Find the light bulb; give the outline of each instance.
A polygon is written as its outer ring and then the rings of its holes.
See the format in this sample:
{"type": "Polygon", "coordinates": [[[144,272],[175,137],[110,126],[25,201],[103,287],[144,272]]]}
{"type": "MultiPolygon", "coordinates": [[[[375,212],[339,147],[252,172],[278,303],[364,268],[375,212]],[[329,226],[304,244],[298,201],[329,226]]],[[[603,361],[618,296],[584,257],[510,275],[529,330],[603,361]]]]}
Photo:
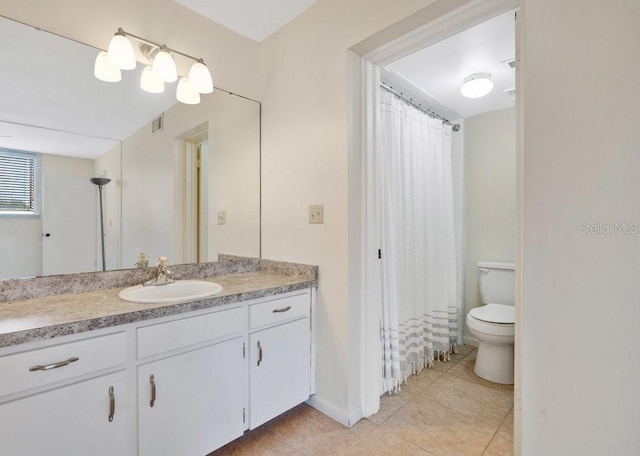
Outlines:
{"type": "Polygon", "coordinates": [[[462,95],[468,98],[479,98],[484,96],[491,92],[493,85],[491,81],[491,74],[487,73],[476,73],[478,74],[473,74],[464,79],[463,84],[460,90],[462,95]]]}
{"type": "Polygon", "coordinates": [[[157,78],[165,82],[173,82],[177,80],[177,72],[174,60],[164,46],[155,56],[153,62],[153,72],[157,78]]]}
{"type": "Polygon", "coordinates": [[[182,77],[179,82],[177,87],[176,96],[177,100],[182,103],[194,105],[200,103],[200,93],[196,89],[192,87],[188,79],[189,78],[182,77]]]}
{"type": "Polygon", "coordinates": [[[211,75],[206,65],[202,61],[198,61],[191,66],[188,76],[188,80],[192,87],[200,93],[204,93],[208,94],[213,92],[213,84],[211,75]]]}
{"type": "Polygon", "coordinates": [[[107,54],[112,65],[123,70],[128,70],[135,69],[136,65],[136,60],[134,51],[130,41],[123,33],[120,28],[119,30],[112,38],[109,45],[107,54]]]}
{"type": "Polygon", "coordinates": [[[121,80],[121,73],[120,69],[112,65],[109,60],[106,52],[102,51],[97,54],[94,66],[94,76],[98,79],[107,82],[117,82],[121,80]]]}
{"type": "Polygon", "coordinates": [[[143,71],[141,77],[140,83],[140,87],[145,91],[151,93],[161,93],[165,91],[164,82],[156,77],[152,70],[151,66],[146,66],[143,71]]]}

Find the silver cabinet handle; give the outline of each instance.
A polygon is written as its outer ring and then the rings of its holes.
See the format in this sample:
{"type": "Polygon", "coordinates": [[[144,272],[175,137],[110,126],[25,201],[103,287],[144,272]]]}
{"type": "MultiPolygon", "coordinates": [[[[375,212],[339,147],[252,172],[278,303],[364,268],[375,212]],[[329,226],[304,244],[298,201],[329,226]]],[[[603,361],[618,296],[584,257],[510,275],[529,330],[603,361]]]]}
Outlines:
{"type": "Polygon", "coordinates": [[[112,422],[114,417],[115,411],[115,401],[114,390],[113,386],[109,386],[109,396],[110,404],[108,420],[110,422],[112,422]]]}
{"type": "Polygon", "coordinates": [[[67,360],[46,365],[36,365],[29,368],[29,372],[41,371],[45,371],[62,367],[66,366],[74,362],[79,361],[79,357],[72,357],[67,360]]]}
{"type": "Polygon", "coordinates": [[[155,403],[156,399],[156,387],[154,375],[150,375],[151,392],[150,407],[153,407],[155,403]]]}
{"type": "Polygon", "coordinates": [[[260,365],[263,359],[263,352],[262,347],[260,343],[260,341],[257,342],[258,352],[258,357],[257,366],[261,366],[260,365]]]}
{"type": "Polygon", "coordinates": [[[291,308],[291,306],[288,306],[283,308],[277,309],[275,309],[271,312],[276,313],[281,313],[289,311],[291,308]]]}

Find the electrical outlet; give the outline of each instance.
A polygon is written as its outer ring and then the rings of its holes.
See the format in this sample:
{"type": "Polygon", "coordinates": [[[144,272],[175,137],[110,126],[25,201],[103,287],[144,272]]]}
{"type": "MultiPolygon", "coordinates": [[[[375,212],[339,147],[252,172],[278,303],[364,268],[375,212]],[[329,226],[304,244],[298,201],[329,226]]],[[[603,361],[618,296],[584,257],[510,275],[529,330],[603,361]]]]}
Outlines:
{"type": "Polygon", "coordinates": [[[220,225],[225,225],[226,223],[226,211],[219,211],[217,214],[217,224],[220,225]]]}
{"type": "Polygon", "coordinates": [[[310,205],[309,208],[309,223],[312,224],[323,224],[323,205],[310,205]]]}

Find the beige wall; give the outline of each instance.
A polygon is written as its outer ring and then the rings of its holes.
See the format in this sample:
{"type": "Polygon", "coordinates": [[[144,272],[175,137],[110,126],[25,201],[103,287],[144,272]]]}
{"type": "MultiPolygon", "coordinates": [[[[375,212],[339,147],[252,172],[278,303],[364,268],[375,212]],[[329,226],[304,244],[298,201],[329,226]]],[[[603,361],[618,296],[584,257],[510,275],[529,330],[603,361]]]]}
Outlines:
{"type": "MultiPolygon", "coordinates": [[[[465,286],[465,317],[469,310],[482,304],[479,296],[477,266],[478,261],[514,261],[516,256],[517,224],[516,195],[516,165],[515,108],[495,111],[465,119],[464,126],[464,180],[465,286]]],[[[469,336],[468,331],[465,326],[465,335],[469,336]]]]}
{"type": "Polygon", "coordinates": [[[124,140],[122,146],[122,259],[124,268],[134,264],[139,252],[148,253],[152,266],[158,256],[166,256],[172,264],[184,263],[183,233],[184,215],[184,173],[185,161],[184,140],[204,128],[208,130],[208,169],[202,169],[208,180],[208,249],[216,261],[218,252],[249,256],[259,256],[260,209],[259,204],[259,104],[218,90],[194,106],[177,103],[164,114],[164,130],[152,134],[150,123],[124,140]],[[211,217],[223,208],[227,213],[227,225],[217,225],[211,217]]]}
{"type": "Polygon", "coordinates": [[[347,48],[394,22],[429,4],[429,0],[398,1],[366,0],[322,0],[262,43],[260,49],[261,75],[261,99],[263,107],[262,189],[263,193],[263,256],[267,258],[301,262],[319,265],[320,271],[317,312],[317,396],[314,403],[325,412],[345,423],[358,414],[355,409],[360,401],[357,391],[349,395],[350,376],[359,370],[359,346],[348,338],[360,324],[361,315],[350,306],[349,297],[348,242],[347,67],[347,48]],[[324,204],[324,225],[308,225],[308,208],[310,204],[324,204]]]}
{"type": "Polygon", "coordinates": [[[520,335],[522,407],[522,456],[581,454],[587,456],[640,454],[640,401],[638,348],[640,344],[640,236],[631,225],[640,221],[640,146],[638,74],[640,70],[640,3],[636,0],[597,1],[593,0],[527,0],[524,13],[524,52],[522,93],[524,114],[522,175],[523,187],[521,272],[523,280],[520,335]],[[625,224],[620,232],[608,233],[596,224],[625,224]],[[582,223],[595,225],[596,234],[583,234],[582,223]]]}

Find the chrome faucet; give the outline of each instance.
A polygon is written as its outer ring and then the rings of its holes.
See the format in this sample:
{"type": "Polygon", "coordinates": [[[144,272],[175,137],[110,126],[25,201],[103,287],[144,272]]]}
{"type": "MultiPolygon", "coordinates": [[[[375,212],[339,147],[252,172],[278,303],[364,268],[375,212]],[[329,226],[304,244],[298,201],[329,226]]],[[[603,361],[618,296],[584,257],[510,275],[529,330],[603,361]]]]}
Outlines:
{"type": "Polygon", "coordinates": [[[172,271],[167,268],[167,257],[162,256],[157,259],[156,277],[142,284],[145,286],[157,286],[170,284],[175,282],[172,271]]]}

